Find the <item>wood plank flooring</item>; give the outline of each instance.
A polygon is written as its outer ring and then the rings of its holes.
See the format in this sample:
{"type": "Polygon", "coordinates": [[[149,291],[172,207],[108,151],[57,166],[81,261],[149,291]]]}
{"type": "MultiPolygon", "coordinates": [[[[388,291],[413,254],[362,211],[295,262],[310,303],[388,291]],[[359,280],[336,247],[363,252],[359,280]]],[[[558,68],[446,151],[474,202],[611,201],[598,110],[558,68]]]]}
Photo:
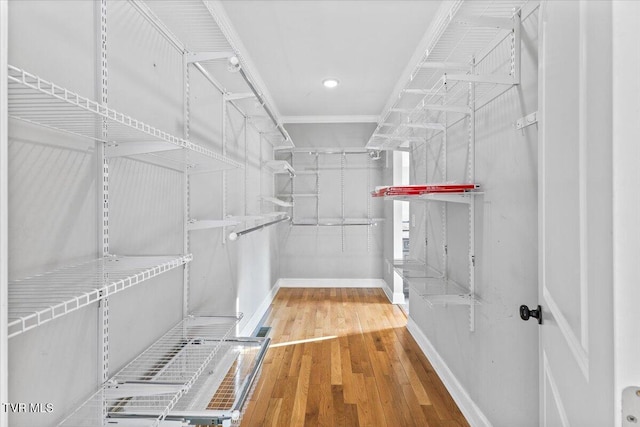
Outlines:
{"type": "Polygon", "coordinates": [[[464,427],[468,424],[431,366],[406,328],[406,317],[398,307],[390,304],[381,289],[335,288],[281,288],[274,300],[271,312],[265,326],[271,326],[272,344],[266,356],[260,379],[248,404],[242,420],[241,427],[284,427],[288,426],[367,427],[398,426],[433,427],[464,427]]]}

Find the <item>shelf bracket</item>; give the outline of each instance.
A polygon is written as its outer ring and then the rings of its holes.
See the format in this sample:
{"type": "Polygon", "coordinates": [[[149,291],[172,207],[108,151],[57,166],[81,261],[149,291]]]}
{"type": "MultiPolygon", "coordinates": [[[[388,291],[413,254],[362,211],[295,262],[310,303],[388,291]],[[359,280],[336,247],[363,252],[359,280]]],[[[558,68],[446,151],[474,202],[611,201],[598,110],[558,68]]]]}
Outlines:
{"type": "Polygon", "coordinates": [[[393,135],[378,134],[374,134],[371,138],[381,138],[391,140],[397,140],[411,142],[419,142],[424,141],[425,138],[421,137],[405,137],[393,135]]]}
{"type": "Polygon", "coordinates": [[[458,24],[471,26],[479,28],[496,28],[506,30],[513,30],[513,20],[508,18],[503,18],[483,16],[484,17],[466,16],[456,16],[455,20],[458,24]]]}
{"type": "Polygon", "coordinates": [[[186,60],[188,64],[201,62],[214,60],[227,59],[235,55],[234,52],[229,52],[231,51],[226,52],[190,52],[186,54],[186,60]]]}
{"type": "Polygon", "coordinates": [[[443,92],[442,91],[426,89],[404,89],[403,88],[402,93],[408,94],[421,95],[440,96],[444,96],[443,92]]]}
{"type": "Polygon", "coordinates": [[[440,69],[463,70],[468,70],[470,67],[470,65],[466,63],[446,62],[433,62],[427,61],[420,64],[420,68],[435,69],[440,69]]]}
{"type": "Polygon", "coordinates": [[[450,105],[428,104],[424,104],[421,109],[456,113],[467,114],[467,115],[471,113],[471,110],[469,106],[455,105],[450,105]]]}
{"type": "Polygon", "coordinates": [[[538,112],[534,112],[532,113],[527,115],[519,119],[515,122],[515,126],[516,130],[521,130],[538,122],[537,113],[538,112]]]}
{"type": "Polygon", "coordinates": [[[479,83],[501,84],[506,85],[512,85],[517,83],[513,76],[509,75],[493,75],[489,74],[487,75],[465,74],[445,74],[446,80],[451,81],[457,81],[479,83]]]}
{"type": "Polygon", "coordinates": [[[405,124],[401,124],[401,126],[412,128],[422,129],[435,130],[443,131],[445,128],[444,124],[438,123],[403,123],[405,124]]]}
{"type": "Polygon", "coordinates": [[[128,156],[140,154],[145,154],[166,151],[181,150],[182,147],[163,142],[128,142],[123,144],[119,144],[114,146],[106,146],[105,151],[106,158],[112,158],[128,156]]]}
{"type": "Polygon", "coordinates": [[[224,99],[227,101],[239,100],[243,99],[254,98],[256,97],[256,95],[252,93],[229,93],[224,95],[224,99]]]}

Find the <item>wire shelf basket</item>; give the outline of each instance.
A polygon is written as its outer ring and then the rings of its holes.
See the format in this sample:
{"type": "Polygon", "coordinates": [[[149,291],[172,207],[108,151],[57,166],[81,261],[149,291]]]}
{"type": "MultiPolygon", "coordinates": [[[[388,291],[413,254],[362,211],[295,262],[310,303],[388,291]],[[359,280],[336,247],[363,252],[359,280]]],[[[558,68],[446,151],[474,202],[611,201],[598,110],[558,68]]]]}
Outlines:
{"type": "Polygon", "coordinates": [[[86,427],[110,425],[143,426],[159,426],[176,405],[193,387],[226,343],[225,341],[232,335],[242,315],[236,316],[190,316],[182,321],[105,383],[99,391],[59,425],[63,427],[86,427]]]}

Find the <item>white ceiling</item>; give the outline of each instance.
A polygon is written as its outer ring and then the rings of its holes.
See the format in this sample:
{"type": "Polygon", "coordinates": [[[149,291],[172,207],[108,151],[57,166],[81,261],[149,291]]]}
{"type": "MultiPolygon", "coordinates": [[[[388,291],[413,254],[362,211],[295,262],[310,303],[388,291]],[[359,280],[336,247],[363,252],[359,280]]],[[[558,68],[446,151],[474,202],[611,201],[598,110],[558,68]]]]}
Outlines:
{"type": "Polygon", "coordinates": [[[423,37],[440,5],[441,0],[373,0],[276,1],[270,0],[228,0],[222,2],[227,15],[273,100],[277,111],[287,121],[370,121],[381,113],[394,88],[423,37]],[[324,88],[321,81],[328,77],[338,78],[341,85],[331,90],[324,88]]]}

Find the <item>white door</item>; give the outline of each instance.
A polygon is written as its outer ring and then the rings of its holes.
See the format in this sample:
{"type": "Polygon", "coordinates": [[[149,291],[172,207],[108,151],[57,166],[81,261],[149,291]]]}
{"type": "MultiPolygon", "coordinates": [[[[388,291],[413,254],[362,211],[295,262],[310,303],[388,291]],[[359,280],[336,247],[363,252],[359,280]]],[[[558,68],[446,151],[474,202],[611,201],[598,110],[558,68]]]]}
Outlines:
{"type": "Polygon", "coordinates": [[[543,322],[540,326],[540,425],[546,427],[570,426],[581,427],[609,427],[614,425],[613,368],[612,241],[611,56],[611,3],[601,1],[552,1],[542,3],[540,14],[540,66],[539,217],[539,303],[542,307],[543,322]]]}

